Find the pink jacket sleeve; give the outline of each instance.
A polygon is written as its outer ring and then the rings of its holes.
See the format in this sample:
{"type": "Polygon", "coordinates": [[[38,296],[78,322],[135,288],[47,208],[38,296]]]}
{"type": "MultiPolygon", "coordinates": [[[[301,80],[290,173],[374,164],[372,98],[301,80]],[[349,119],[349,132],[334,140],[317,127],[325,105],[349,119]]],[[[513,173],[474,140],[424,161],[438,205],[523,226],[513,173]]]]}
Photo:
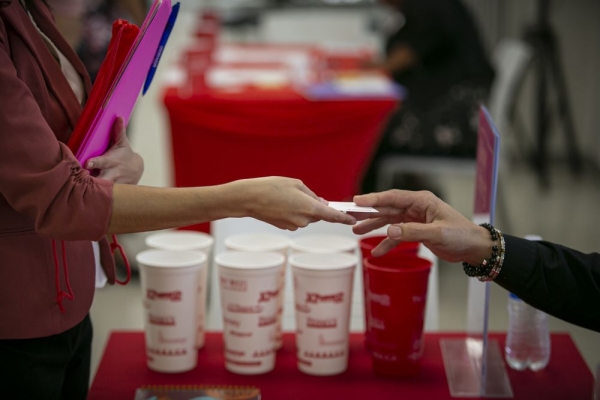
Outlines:
{"type": "Polygon", "coordinates": [[[43,116],[39,106],[28,87],[18,78],[17,73],[4,45],[0,39],[0,193],[16,211],[31,218],[38,233],[65,240],[100,240],[107,230],[112,208],[112,195],[113,183],[106,180],[93,178],[79,164],[70,150],[63,143],[59,142],[43,116]]]}

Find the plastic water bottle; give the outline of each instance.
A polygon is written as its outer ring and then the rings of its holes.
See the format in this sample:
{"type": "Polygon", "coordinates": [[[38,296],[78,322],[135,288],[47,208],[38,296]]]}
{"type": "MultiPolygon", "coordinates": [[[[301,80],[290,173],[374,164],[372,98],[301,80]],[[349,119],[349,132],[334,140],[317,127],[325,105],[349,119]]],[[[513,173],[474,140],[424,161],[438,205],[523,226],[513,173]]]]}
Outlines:
{"type": "Polygon", "coordinates": [[[549,361],[550,355],[550,339],[548,325],[548,318],[545,313],[534,308],[524,302],[512,293],[509,296],[509,327],[505,349],[506,360],[509,366],[516,370],[524,370],[528,368],[534,371],[538,371],[546,367],[549,361]]]}
{"type": "MultiPolygon", "coordinates": [[[[524,370],[528,368],[534,371],[538,371],[546,367],[550,358],[550,338],[548,324],[548,316],[543,312],[536,309],[524,302],[514,294],[510,293],[508,302],[509,320],[509,326],[505,349],[506,360],[510,367],[516,370],[524,370]]],[[[540,236],[529,235],[524,238],[531,240],[541,240],[540,236]]]]}

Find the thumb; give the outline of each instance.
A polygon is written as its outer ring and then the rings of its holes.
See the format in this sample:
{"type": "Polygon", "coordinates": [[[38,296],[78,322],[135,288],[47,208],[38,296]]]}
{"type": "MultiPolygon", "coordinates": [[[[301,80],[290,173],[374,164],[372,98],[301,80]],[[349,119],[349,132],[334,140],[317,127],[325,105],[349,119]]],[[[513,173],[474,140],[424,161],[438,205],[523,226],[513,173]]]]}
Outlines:
{"type": "Polygon", "coordinates": [[[411,223],[392,224],[388,229],[387,234],[391,239],[401,241],[418,242],[431,241],[437,234],[435,224],[411,223]]]}

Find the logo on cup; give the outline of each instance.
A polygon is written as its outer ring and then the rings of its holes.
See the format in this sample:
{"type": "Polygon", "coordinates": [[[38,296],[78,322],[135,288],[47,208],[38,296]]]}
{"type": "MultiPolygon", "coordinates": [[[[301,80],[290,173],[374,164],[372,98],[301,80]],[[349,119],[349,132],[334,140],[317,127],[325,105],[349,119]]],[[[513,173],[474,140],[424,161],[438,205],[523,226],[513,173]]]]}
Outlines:
{"type": "Polygon", "coordinates": [[[263,302],[267,302],[278,297],[279,291],[280,290],[277,290],[273,291],[268,291],[260,292],[258,301],[259,303],[263,302]]]}
{"type": "Polygon", "coordinates": [[[149,323],[153,325],[168,326],[176,326],[175,317],[171,316],[158,316],[151,314],[149,314],[149,323]]]}
{"type": "Polygon", "coordinates": [[[319,359],[329,359],[341,357],[345,356],[345,350],[329,351],[321,351],[323,352],[315,351],[311,351],[305,350],[302,355],[302,356],[306,358],[319,359]]]}
{"type": "Polygon", "coordinates": [[[221,285],[223,289],[235,291],[246,292],[247,288],[247,282],[246,280],[230,278],[222,277],[220,279],[221,285]]]}
{"type": "Polygon", "coordinates": [[[252,332],[243,332],[232,330],[229,331],[229,332],[232,336],[241,337],[251,337],[253,336],[252,332]]]}
{"type": "Polygon", "coordinates": [[[237,304],[227,304],[227,309],[229,312],[236,313],[257,314],[262,312],[263,311],[263,307],[259,305],[249,306],[245,306],[237,304]]]}
{"type": "Polygon", "coordinates": [[[225,348],[225,353],[233,356],[240,357],[244,357],[245,355],[245,351],[231,349],[229,348],[225,348]]]}
{"type": "Polygon", "coordinates": [[[369,298],[371,302],[377,303],[383,306],[389,307],[391,303],[389,295],[385,294],[380,294],[369,292],[369,298]]]}
{"type": "Polygon", "coordinates": [[[240,322],[239,320],[232,319],[228,318],[224,318],[224,322],[226,325],[230,325],[235,327],[239,327],[241,323],[240,322]]]}
{"type": "Polygon", "coordinates": [[[159,349],[147,347],[147,353],[150,354],[161,356],[182,356],[187,354],[187,350],[185,348],[179,349],[159,349]]]}
{"type": "Polygon", "coordinates": [[[258,325],[260,327],[272,325],[276,323],[277,322],[277,318],[276,316],[272,316],[268,317],[259,316],[259,320],[258,325]]]}
{"type": "Polygon", "coordinates": [[[174,301],[181,301],[182,299],[182,292],[180,291],[166,292],[159,292],[152,289],[147,289],[147,293],[146,295],[149,300],[159,300],[164,299],[174,301]]]}
{"type": "Polygon", "coordinates": [[[317,319],[309,317],[307,319],[307,326],[311,328],[319,328],[319,329],[323,328],[327,329],[328,328],[336,328],[337,326],[337,319],[335,318],[321,319],[317,319]]]}
{"type": "Polygon", "coordinates": [[[328,295],[322,295],[318,293],[314,293],[308,292],[306,295],[306,303],[311,303],[316,304],[320,302],[330,302],[339,303],[343,301],[344,293],[342,292],[337,293],[328,295]]]}
{"type": "Polygon", "coordinates": [[[311,308],[307,305],[306,304],[302,304],[296,303],[295,306],[296,311],[305,313],[309,313],[311,312],[311,308]]]}

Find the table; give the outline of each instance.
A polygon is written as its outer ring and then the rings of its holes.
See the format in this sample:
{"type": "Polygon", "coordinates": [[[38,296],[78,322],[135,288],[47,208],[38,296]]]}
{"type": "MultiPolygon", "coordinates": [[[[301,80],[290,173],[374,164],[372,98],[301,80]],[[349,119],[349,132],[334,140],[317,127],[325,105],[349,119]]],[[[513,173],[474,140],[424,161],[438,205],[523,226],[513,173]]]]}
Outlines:
{"type": "MultiPolygon", "coordinates": [[[[446,380],[439,342],[443,338],[457,338],[465,335],[457,333],[426,334],[420,377],[402,380],[378,377],[372,371],[369,355],[363,347],[363,334],[351,334],[348,370],[342,374],[328,377],[309,376],[298,371],[295,358],[295,338],[293,334],[285,334],[283,348],[278,352],[276,369],[268,374],[252,376],[235,375],[224,369],[222,335],[216,332],[207,335],[205,348],[199,351],[198,366],[194,370],[179,374],[166,374],[154,372],[147,368],[145,362],[144,337],[142,332],[124,332],[118,331],[111,334],[89,394],[89,400],[132,400],[137,387],[152,384],[202,384],[225,385],[251,385],[259,387],[264,400],[295,399],[451,399],[446,380]]],[[[537,373],[508,370],[515,399],[592,399],[593,377],[569,335],[555,333],[551,335],[552,345],[552,356],[547,368],[537,373]]],[[[495,333],[490,336],[504,346],[505,334],[495,333]]]]}
{"type": "MultiPolygon", "coordinates": [[[[202,62],[197,72],[192,70],[198,62],[189,59],[181,65],[187,80],[165,88],[163,99],[169,117],[175,179],[175,186],[182,187],[217,185],[240,179],[277,175],[300,179],[319,196],[332,201],[349,200],[357,191],[364,171],[373,152],[388,114],[398,103],[398,97],[386,96],[371,98],[363,96],[332,98],[325,100],[309,100],[295,83],[265,82],[258,86],[207,87],[208,75],[216,81],[214,68],[202,62]]],[[[295,66],[278,65],[264,55],[264,46],[259,48],[263,63],[240,64],[235,57],[224,55],[222,59],[232,63],[221,65],[222,80],[235,80],[254,69],[255,73],[276,77],[278,72],[302,70],[310,74],[314,64],[310,61],[297,63],[298,57],[290,57],[295,66]],[[235,68],[239,68],[239,74],[231,73],[235,68]]],[[[208,224],[193,227],[208,232],[208,224]]]]}

